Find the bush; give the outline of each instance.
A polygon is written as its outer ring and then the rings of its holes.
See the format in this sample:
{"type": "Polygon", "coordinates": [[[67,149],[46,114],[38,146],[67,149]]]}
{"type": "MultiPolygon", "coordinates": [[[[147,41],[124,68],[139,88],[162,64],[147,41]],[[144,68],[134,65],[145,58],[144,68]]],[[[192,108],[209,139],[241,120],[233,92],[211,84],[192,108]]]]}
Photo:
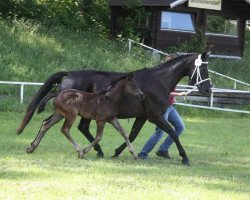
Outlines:
{"type": "Polygon", "coordinates": [[[50,27],[53,26],[61,26],[78,31],[85,30],[94,29],[103,36],[107,35],[108,31],[109,12],[108,1],[102,0],[83,0],[85,1],[77,0],[8,0],[0,2],[0,14],[3,18],[14,19],[21,19],[38,21],[39,22],[50,27]]]}

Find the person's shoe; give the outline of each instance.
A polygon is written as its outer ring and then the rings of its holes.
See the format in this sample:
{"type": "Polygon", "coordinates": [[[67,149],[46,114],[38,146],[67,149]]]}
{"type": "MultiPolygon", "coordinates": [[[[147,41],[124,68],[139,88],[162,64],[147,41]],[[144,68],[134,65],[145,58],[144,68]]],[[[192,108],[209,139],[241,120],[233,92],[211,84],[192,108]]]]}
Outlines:
{"type": "Polygon", "coordinates": [[[157,156],[162,157],[167,159],[171,159],[171,157],[168,152],[168,151],[165,152],[158,150],[156,153],[157,156]]]}

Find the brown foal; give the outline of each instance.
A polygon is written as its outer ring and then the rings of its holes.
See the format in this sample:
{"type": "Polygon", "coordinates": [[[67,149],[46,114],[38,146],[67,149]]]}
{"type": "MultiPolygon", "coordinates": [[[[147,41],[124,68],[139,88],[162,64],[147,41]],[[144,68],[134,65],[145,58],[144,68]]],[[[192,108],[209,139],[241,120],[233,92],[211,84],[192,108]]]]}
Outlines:
{"type": "Polygon", "coordinates": [[[118,103],[124,95],[128,93],[135,96],[139,96],[141,98],[144,96],[133,77],[135,74],[130,74],[120,78],[110,84],[107,89],[100,94],[94,93],[87,93],[72,89],[65,90],[59,94],[56,98],[54,102],[55,111],[53,115],[43,121],[42,125],[35,139],[31,144],[31,146],[27,149],[27,153],[32,153],[36,149],[44,135],[53,125],[57,123],[65,117],[65,120],[63,125],[61,131],[73,145],[78,153],[78,156],[81,158],[94,146],[100,141],[102,137],[105,124],[108,122],[113,125],[122,136],[125,140],[127,144],[129,152],[133,155],[136,160],[137,156],[132,145],[131,144],[125,131],[117,120],[116,116],[118,112],[119,105],[118,103]],[[95,119],[97,126],[97,131],[96,136],[93,142],[89,145],[82,149],[74,140],[70,134],[70,130],[77,116],[78,115],[86,119],[95,119]]]}

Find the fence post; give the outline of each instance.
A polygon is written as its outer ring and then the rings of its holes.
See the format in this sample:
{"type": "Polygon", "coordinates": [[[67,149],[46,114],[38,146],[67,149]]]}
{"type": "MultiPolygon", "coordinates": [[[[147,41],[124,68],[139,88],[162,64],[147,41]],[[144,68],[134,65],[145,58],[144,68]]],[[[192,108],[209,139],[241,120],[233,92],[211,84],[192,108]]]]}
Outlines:
{"type": "Polygon", "coordinates": [[[128,39],[128,43],[129,53],[131,52],[131,47],[132,43],[131,39],[128,39]]]}
{"type": "Polygon", "coordinates": [[[24,84],[21,84],[20,98],[20,102],[23,103],[23,99],[24,91],[24,84]]]}
{"type": "Polygon", "coordinates": [[[235,79],[234,84],[234,89],[236,89],[237,85],[236,87],[237,81],[235,79]]]}
{"type": "Polygon", "coordinates": [[[210,102],[210,107],[213,107],[213,99],[214,95],[213,91],[211,91],[210,102]]]}

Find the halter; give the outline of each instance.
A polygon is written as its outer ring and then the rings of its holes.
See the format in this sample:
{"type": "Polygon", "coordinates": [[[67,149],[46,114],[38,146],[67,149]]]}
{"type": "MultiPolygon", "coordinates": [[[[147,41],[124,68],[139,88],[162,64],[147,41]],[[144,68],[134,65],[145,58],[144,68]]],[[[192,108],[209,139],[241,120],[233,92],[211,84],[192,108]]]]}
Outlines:
{"type": "Polygon", "coordinates": [[[200,66],[203,64],[208,64],[208,62],[203,62],[201,58],[201,55],[198,55],[198,57],[195,61],[195,68],[193,73],[191,77],[191,81],[193,77],[196,71],[197,71],[196,82],[194,85],[196,86],[203,82],[211,80],[210,78],[202,79],[200,72],[200,66]]]}

